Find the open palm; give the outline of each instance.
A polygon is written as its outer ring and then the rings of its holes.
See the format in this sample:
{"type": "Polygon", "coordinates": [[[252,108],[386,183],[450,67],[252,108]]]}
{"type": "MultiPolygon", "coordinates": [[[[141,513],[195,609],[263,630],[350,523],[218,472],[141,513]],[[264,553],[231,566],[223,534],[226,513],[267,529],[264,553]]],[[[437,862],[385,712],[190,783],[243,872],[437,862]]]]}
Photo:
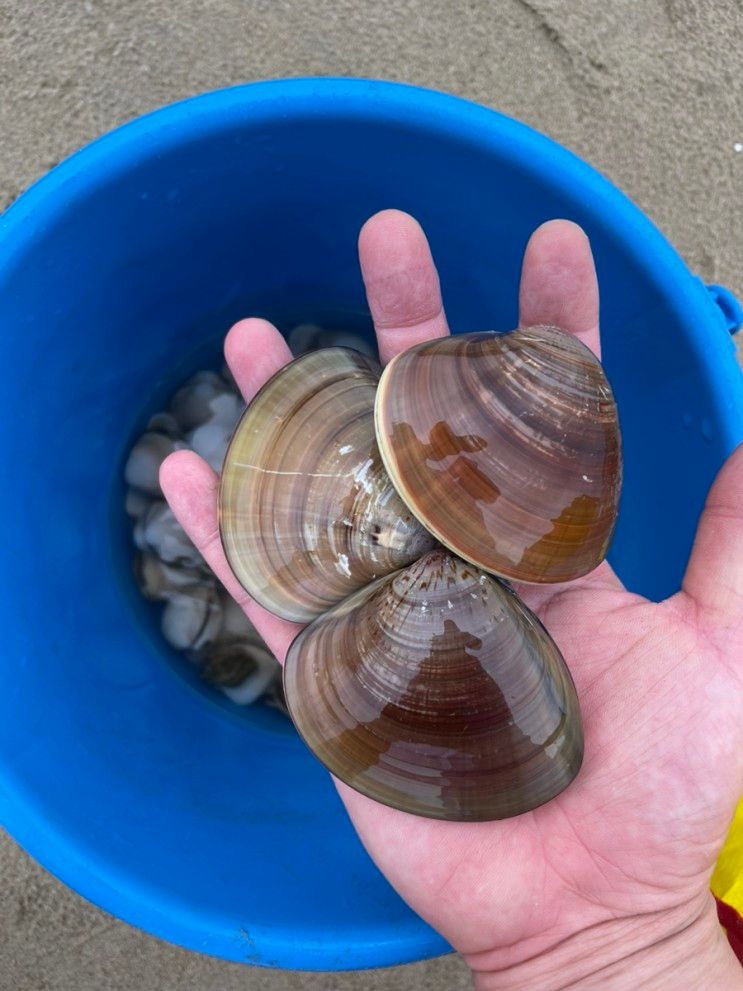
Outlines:
{"type": "MultiPolygon", "coordinates": [[[[707,885],[743,784],[743,453],[740,449],[723,469],[708,502],[682,592],[658,605],[626,591],[608,565],[569,585],[520,588],[521,597],[535,610],[562,650],[575,681],[584,718],[586,757],[577,780],[553,802],[509,821],[489,823],[455,823],[421,819],[375,803],[338,782],[340,794],[367,850],[400,894],[465,956],[482,987],[525,988],[621,986],[603,981],[622,961],[683,939],[690,952],[707,950],[718,938],[707,885]]],[[[448,334],[435,268],[422,229],[408,215],[387,210],[368,221],[359,237],[361,263],[383,363],[415,342],[448,334]]],[[[554,220],[533,234],[524,258],[520,292],[521,324],[552,323],[577,336],[599,354],[598,291],[589,242],[576,225],[554,220]]],[[[181,524],[281,660],[299,627],[275,618],[250,601],[228,569],[217,530],[217,476],[194,453],[178,451],[162,465],[162,488],[181,524]]],[[[247,402],[291,356],[279,332],[265,321],[250,318],[232,327],[225,344],[226,358],[247,402]]],[[[717,953],[714,964],[729,982],[737,978],[717,953]]]]}

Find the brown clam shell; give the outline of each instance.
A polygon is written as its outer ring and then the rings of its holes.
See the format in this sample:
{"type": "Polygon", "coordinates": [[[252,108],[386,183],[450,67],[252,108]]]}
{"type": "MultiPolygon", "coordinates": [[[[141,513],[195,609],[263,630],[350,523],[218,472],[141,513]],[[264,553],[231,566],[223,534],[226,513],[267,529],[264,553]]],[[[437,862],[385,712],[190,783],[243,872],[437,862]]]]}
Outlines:
{"type": "Polygon", "coordinates": [[[364,354],[343,348],[331,348],[301,356],[278,372],[250,403],[236,429],[225,457],[219,496],[219,523],[222,542],[231,568],[246,591],[265,608],[286,619],[301,622],[314,618],[359,588],[411,562],[435,544],[397,494],[383,468],[374,433],[374,399],[380,372],[379,366],[364,354]]]}
{"type": "Polygon", "coordinates": [[[525,812],[550,800],[567,786],[579,770],[584,749],[580,713],[572,680],[558,649],[538,620],[502,582],[439,548],[408,567],[361,590],[307,627],[291,644],[284,670],[284,687],[291,717],[308,746],[327,768],[354,789],[382,803],[420,816],[461,821],[500,819],[525,812]]]}
{"type": "Polygon", "coordinates": [[[598,360],[581,342],[551,326],[521,328],[508,334],[484,333],[460,335],[419,344],[394,358],[383,372],[376,399],[376,431],[383,460],[396,489],[424,526],[455,553],[489,572],[520,582],[545,583],[570,581],[594,569],[605,557],[616,520],[622,473],[620,432],[613,394],[598,360]]]}

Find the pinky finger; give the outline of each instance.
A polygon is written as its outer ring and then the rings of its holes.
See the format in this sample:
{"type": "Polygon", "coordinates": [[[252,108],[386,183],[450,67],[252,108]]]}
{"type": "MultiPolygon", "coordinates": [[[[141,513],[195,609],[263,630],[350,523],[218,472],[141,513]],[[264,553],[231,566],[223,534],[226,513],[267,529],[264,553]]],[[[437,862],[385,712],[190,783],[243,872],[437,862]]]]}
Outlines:
{"type": "Polygon", "coordinates": [[[179,451],[169,456],[163,463],[160,470],[160,484],[166,499],[178,521],[224,587],[241,607],[264,639],[269,648],[282,663],[289,645],[302,626],[279,619],[254,602],[238,582],[229,566],[221,544],[218,522],[218,497],[219,477],[203,460],[191,451],[179,451]]]}

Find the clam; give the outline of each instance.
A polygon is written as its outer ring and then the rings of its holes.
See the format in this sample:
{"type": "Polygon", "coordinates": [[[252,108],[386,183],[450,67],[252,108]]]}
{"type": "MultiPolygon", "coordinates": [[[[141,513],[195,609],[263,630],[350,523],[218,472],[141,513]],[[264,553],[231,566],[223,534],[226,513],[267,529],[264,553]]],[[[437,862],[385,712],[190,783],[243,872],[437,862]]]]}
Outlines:
{"type": "Polygon", "coordinates": [[[220,469],[230,437],[245,405],[235,392],[227,391],[209,401],[211,415],[207,420],[186,434],[187,445],[198,454],[216,471],[220,469]]]}
{"type": "Polygon", "coordinates": [[[149,419],[145,433],[135,442],[126,461],[125,476],[129,484],[124,505],[132,523],[132,536],[138,551],[133,562],[135,578],[144,597],[162,604],[161,627],[164,638],[199,668],[202,677],[238,705],[248,705],[265,696],[268,704],[281,705],[281,669],[236,601],[216,586],[216,579],[161,497],[158,474],[161,462],[171,451],[191,447],[217,470],[220,466],[231,434],[244,406],[229,372],[218,375],[210,371],[196,374],[173,396],[170,409],[157,412],[149,419]]]}
{"type": "Polygon", "coordinates": [[[397,494],[383,468],[374,433],[374,401],[380,369],[370,358],[352,350],[332,348],[303,354],[275,375],[252,401],[236,428],[225,458],[220,487],[220,530],[225,553],[236,577],[253,598],[275,614],[292,621],[307,622],[364,585],[413,561],[435,543],[397,494]]]}
{"type": "Polygon", "coordinates": [[[275,658],[259,639],[250,640],[234,639],[215,643],[207,647],[203,654],[204,665],[202,669],[202,675],[206,681],[216,686],[235,703],[241,705],[250,705],[263,695],[280,675],[280,667],[275,658]]]}
{"type": "Polygon", "coordinates": [[[170,508],[164,500],[159,500],[152,503],[144,516],[135,524],[134,535],[136,546],[142,550],[149,550],[167,564],[172,564],[182,567],[199,569],[204,566],[202,556],[185,533],[176,519],[170,508]]]}
{"type": "Polygon", "coordinates": [[[615,523],[621,484],[621,444],[613,394],[599,361],[581,342],[553,327],[527,327],[504,335],[493,333],[466,334],[419,344],[391,360],[382,377],[376,399],[376,427],[382,458],[395,487],[423,525],[442,543],[477,566],[508,579],[532,584],[571,581],[596,567],[605,557],[615,523]]]}
{"type": "Polygon", "coordinates": [[[316,756],[343,781],[375,800],[418,815],[463,821],[505,818],[537,807],[561,792],[577,774],[584,751],[580,713],[571,676],[553,640],[504,579],[538,583],[568,581],[587,573],[604,559],[615,523],[621,484],[621,445],[615,402],[600,363],[581,343],[552,327],[529,327],[507,334],[471,334],[419,344],[395,358],[383,374],[367,356],[340,347],[317,351],[293,361],[272,378],[245,411],[226,453],[220,489],[220,532],[228,560],[244,588],[272,613],[298,622],[312,621],[290,646],[284,672],[285,699],[296,726],[316,756]]]}
{"type": "Polygon", "coordinates": [[[435,549],[410,566],[363,589],[307,626],[291,645],[284,668],[284,685],[291,717],[308,746],[330,771],[356,790],[384,804],[418,815],[451,820],[488,820],[517,815],[547,802],[565,788],[579,770],[583,749],[580,715],[572,680],[556,645],[536,618],[504,583],[442,549],[435,549]]]}
{"type": "Polygon", "coordinates": [[[128,488],[125,498],[125,511],[134,524],[145,515],[152,502],[150,498],[137,489],[133,488],[128,488]]]}
{"type": "Polygon", "coordinates": [[[222,619],[220,599],[216,589],[199,584],[184,587],[169,594],[161,617],[161,629],[164,637],[171,645],[181,650],[200,651],[218,638],[222,619]]]}
{"type": "Polygon", "coordinates": [[[214,586],[215,580],[198,569],[169,564],[147,549],[137,554],[133,562],[134,572],[143,596],[152,601],[166,601],[175,593],[186,587],[201,584],[210,587],[214,586]]]}
{"type": "Polygon", "coordinates": [[[124,471],[125,479],[128,485],[151,497],[160,496],[159,480],[158,476],[160,465],[169,454],[183,446],[171,437],[155,431],[148,431],[139,439],[130,452],[126,462],[124,471]]]}
{"type": "Polygon", "coordinates": [[[171,401],[169,411],[183,433],[192,430],[208,420],[212,415],[211,402],[226,391],[224,381],[220,375],[212,371],[201,371],[192,376],[175,394],[171,401]]]}
{"type": "Polygon", "coordinates": [[[148,421],[148,431],[154,431],[174,439],[180,439],[180,425],[174,416],[170,413],[166,411],[161,411],[154,414],[148,421]]]}

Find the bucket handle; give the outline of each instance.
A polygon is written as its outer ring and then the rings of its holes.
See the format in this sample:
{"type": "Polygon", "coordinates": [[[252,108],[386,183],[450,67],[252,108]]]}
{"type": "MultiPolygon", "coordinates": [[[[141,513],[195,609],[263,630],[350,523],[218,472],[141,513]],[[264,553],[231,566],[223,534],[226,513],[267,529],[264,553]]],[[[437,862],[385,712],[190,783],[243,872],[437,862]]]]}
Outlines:
{"type": "Polygon", "coordinates": [[[725,287],[715,284],[707,284],[706,288],[721,313],[727,329],[732,336],[743,326],[743,306],[734,293],[725,287]]]}

